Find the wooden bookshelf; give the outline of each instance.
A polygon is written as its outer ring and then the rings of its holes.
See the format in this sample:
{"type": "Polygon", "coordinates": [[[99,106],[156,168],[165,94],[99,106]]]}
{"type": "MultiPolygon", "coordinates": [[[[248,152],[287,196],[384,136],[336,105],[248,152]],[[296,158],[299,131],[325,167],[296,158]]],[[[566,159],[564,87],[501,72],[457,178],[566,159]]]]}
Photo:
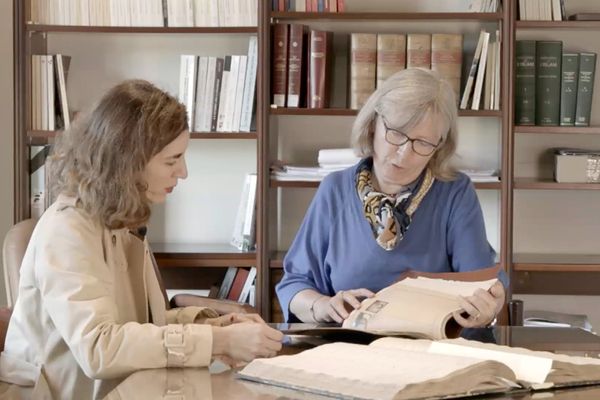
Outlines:
{"type": "Polygon", "coordinates": [[[515,25],[516,29],[554,29],[577,30],[585,29],[586,30],[596,30],[600,29],[600,21],[516,21],[515,25]]]}
{"type": "Polygon", "coordinates": [[[590,254],[586,255],[578,254],[516,254],[513,259],[514,271],[545,272],[600,272],[600,254],[590,254]]]}
{"type": "Polygon", "coordinates": [[[516,178],[514,181],[514,189],[537,190],[600,190],[600,183],[559,183],[549,179],[520,178],[516,178]]]}
{"type": "Polygon", "coordinates": [[[504,16],[501,12],[495,13],[449,12],[416,12],[400,13],[392,12],[388,13],[382,12],[349,12],[337,13],[315,12],[277,12],[271,11],[270,16],[276,21],[280,20],[286,22],[300,20],[337,21],[388,21],[405,20],[428,21],[432,20],[441,21],[459,21],[463,20],[474,21],[500,21],[504,16]]]}
{"type": "Polygon", "coordinates": [[[287,252],[283,251],[278,251],[276,252],[272,252],[270,258],[269,263],[269,267],[272,269],[282,269],[283,267],[283,261],[287,252]]]}
{"type": "Polygon", "coordinates": [[[257,255],[256,252],[243,252],[228,244],[192,244],[170,243],[152,243],[151,247],[158,264],[161,268],[182,267],[225,267],[232,266],[245,267],[256,266],[257,255]]]}
{"type": "Polygon", "coordinates": [[[145,33],[168,34],[188,34],[192,33],[203,34],[255,34],[259,31],[257,27],[140,27],[118,26],[78,26],[56,25],[27,24],[25,29],[29,32],[46,32],[44,33],[59,32],[88,33],[145,33]]]}
{"type": "Polygon", "coordinates": [[[593,135],[600,134],[600,126],[579,127],[573,126],[520,126],[518,125],[514,127],[514,132],[520,134],[585,134],[589,134],[593,135]]]}
{"type": "MultiPolygon", "coordinates": [[[[321,183],[318,181],[282,181],[274,179],[270,179],[270,184],[272,188],[318,188],[321,183]]],[[[501,182],[475,182],[474,185],[476,189],[485,190],[501,190],[501,182]]]]}
{"type": "MultiPolygon", "coordinates": [[[[356,116],[359,110],[339,108],[325,108],[321,109],[301,108],[296,108],[276,107],[274,108],[270,108],[270,114],[275,115],[310,116],[356,116]]],[[[502,117],[502,111],[494,110],[459,110],[458,115],[462,117],[502,117]]]]}

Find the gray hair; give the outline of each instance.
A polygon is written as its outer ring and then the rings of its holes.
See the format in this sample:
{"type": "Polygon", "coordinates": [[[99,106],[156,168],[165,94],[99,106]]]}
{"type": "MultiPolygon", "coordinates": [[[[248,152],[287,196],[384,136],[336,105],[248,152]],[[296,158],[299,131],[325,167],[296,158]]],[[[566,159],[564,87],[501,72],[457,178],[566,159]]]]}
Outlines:
{"type": "Polygon", "coordinates": [[[351,141],[356,154],[363,158],[373,155],[374,122],[377,114],[385,116],[387,120],[393,122],[395,127],[403,131],[408,131],[421,122],[427,115],[436,114],[442,116],[447,127],[442,136],[442,143],[430,160],[428,164],[435,178],[442,180],[452,180],[457,172],[448,164],[456,149],[457,133],[457,102],[455,92],[449,84],[440,78],[438,74],[432,71],[417,68],[401,70],[390,77],[370,96],[359,112],[353,124],[351,141]]]}

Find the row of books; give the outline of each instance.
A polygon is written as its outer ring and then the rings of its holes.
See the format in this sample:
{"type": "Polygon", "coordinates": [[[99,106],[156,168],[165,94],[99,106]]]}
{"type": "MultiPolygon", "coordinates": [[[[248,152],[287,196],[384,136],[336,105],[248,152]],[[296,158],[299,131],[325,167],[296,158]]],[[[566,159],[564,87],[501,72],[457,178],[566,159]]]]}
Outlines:
{"type": "Polygon", "coordinates": [[[256,98],[257,56],[258,46],[256,36],[250,36],[247,55],[228,55],[223,58],[211,56],[181,55],[179,93],[179,99],[187,108],[189,129],[198,132],[249,132],[254,129],[256,98]]]}
{"type": "Polygon", "coordinates": [[[593,95],[596,60],[596,53],[583,52],[579,53],[563,52],[563,46],[561,41],[549,41],[517,40],[516,45],[515,120],[516,125],[575,126],[589,126],[593,95]]]}
{"type": "MultiPolygon", "coordinates": [[[[458,98],[460,90],[462,62],[462,46],[463,38],[461,34],[395,34],[351,33],[349,49],[350,68],[348,106],[353,109],[359,109],[379,84],[396,72],[405,68],[423,68],[435,70],[453,86],[458,98]]],[[[307,33],[304,25],[297,24],[278,24],[273,27],[272,104],[277,107],[292,107],[325,108],[329,107],[334,53],[332,49],[333,33],[324,31],[311,30],[307,33]]]]}
{"type": "Polygon", "coordinates": [[[499,0],[471,0],[470,5],[469,3],[468,10],[471,12],[479,12],[486,13],[497,12],[499,8],[500,2],[499,0]]]}
{"type": "Polygon", "coordinates": [[[272,11],[302,12],[345,12],[345,0],[272,0],[272,11]]]}
{"type": "Polygon", "coordinates": [[[519,20],[557,21],[566,20],[566,17],[564,0],[519,0],[519,20]]]}
{"type": "Polygon", "coordinates": [[[59,54],[54,55],[31,55],[31,129],[36,130],[52,130],[65,128],[69,128],[70,124],[70,118],[66,87],[67,78],[70,62],[70,57],[59,54]]]}
{"type": "Polygon", "coordinates": [[[500,32],[496,30],[496,41],[490,41],[491,34],[482,29],[480,34],[467,79],[462,95],[460,103],[460,109],[466,109],[479,110],[481,107],[486,110],[500,110],[501,77],[500,75],[501,55],[501,39],[500,32]]]}
{"type": "Polygon", "coordinates": [[[219,299],[226,299],[243,303],[248,303],[253,306],[255,305],[255,292],[257,271],[255,267],[248,269],[240,267],[228,267],[222,282],[218,289],[216,296],[214,294],[215,290],[211,290],[209,297],[215,297],[219,299]]]}
{"type": "Polygon", "coordinates": [[[91,26],[153,26],[184,27],[257,26],[258,0],[31,0],[30,21],[35,24],[91,26]]]}
{"type": "Polygon", "coordinates": [[[233,246],[242,251],[250,251],[256,249],[256,215],[257,173],[252,173],[246,175],[235,220],[231,243],[233,246]]]}

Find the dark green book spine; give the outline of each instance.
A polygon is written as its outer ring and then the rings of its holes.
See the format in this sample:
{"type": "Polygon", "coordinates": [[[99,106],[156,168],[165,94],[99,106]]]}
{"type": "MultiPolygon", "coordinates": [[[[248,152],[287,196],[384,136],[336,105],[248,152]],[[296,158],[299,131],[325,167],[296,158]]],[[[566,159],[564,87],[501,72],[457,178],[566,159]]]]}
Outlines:
{"type": "Polygon", "coordinates": [[[515,125],[535,125],[535,58],[536,48],[535,41],[531,40],[520,40],[516,42],[516,71],[515,94],[515,125]]]}
{"type": "Polygon", "coordinates": [[[536,125],[549,126],[559,126],[560,110],[561,74],[562,50],[562,41],[536,41],[536,117],[535,119],[536,125]]]}
{"type": "Polygon", "coordinates": [[[563,53],[562,58],[561,88],[560,111],[560,126],[571,126],[575,125],[575,117],[579,68],[579,54],[575,53],[563,53]]]}
{"type": "Polygon", "coordinates": [[[579,78],[577,96],[576,115],[575,126],[589,126],[592,102],[595,72],[596,58],[596,53],[580,53],[579,78]]]}

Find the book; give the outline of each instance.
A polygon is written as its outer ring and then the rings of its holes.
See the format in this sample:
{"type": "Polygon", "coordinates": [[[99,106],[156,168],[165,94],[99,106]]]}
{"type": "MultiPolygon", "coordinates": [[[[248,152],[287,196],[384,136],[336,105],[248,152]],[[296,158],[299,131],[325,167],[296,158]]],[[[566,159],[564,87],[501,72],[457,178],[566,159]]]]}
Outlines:
{"type": "Polygon", "coordinates": [[[249,275],[249,270],[242,268],[238,268],[237,272],[234,278],[232,283],[231,288],[227,296],[228,300],[238,301],[239,299],[245,283],[249,275]]]}
{"type": "Polygon", "coordinates": [[[516,67],[515,76],[515,124],[520,125],[535,125],[535,120],[536,104],[535,100],[536,86],[535,70],[536,56],[536,45],[534,40],[517,40],[515,52],[516,67]]]}
{"type": "Polygon", "coordinates": [[[226,299],[228,295],[232,285],[234,279],[237,273],[237,267],[228,267],[216,297],[219,299],[226,299]]]}
{"type": "Polygon", "coordinates": [[[377,87],[381,86],[385,80],[398,71],[405,69],[406,65],[406,35],[402,34],[377,34],[377,59],[376,63],[377,77],[377,87]]]}
{"type": "Polygon", "coordinates": [[[480,58],[479,61],[478,69],[475,81],[475,86],[473,90],[473,98],[471,106],[471,110],[479,110],[480,106],[481,96],[483,87],[487,61],[488,61],[488,54],[490,34],[484,31],[483,34],[483,39],[480,58]]]}
{"type": "Polygon", "coordinates": [[[314,30],[310,30],[309,41],[308,59],[309,65],[307,91],[307,103],[308,108],[327,108],[329,105],[329,91],[332,60],[331,59],[332,53],[331,49],[333,38],[332,32],[314,30]]]}
{"type": "Polygon", "coordinates": [[[560,126],[573,126],[575,123],[576,99],[579,70],[579,54],[575,53],[562,53],[562,60],[561,83],[560,112],[560,126]]]}
{"type": "Polygon", "coordinates": [[[294,355],[253,360],[236,375],[242,379],[338,398],[367,399],[405,399],[448,398],[514,391],[533,390],[585,385],[600,382],[600,359],[569,356],[460,339],[437,341],[396,338],[381,338],[367,345],[340,342],[321,345],[294,355]],[[369,368],[357,366],[358,361],[369,368]]]}
{"type": "Polygon", "coordinates": [[[286,107],[287,82],[287,74],[288,50],[289,24],[275,24],[273,27],[273,50],[272,79],[272,88],[273,104],[279,107],[286,107]]]}
{"type": "Polygon", "coordinates": [[[459,296],[470,296],[478,289],[488,290],[498,280],[494,278],[481,281],[465,281],[419,276],[415,277],[407,277],[379,291],[372,297],[362,301],[360,307],[352,311],[341,327],[345,328],[363,330],[380,335],[399,334],[408,336],[435,339],[452,338],[460,336],[461,326],[454,320],[453,312],[460,311],[459,296]],[[406,307],[412,304],[419,304],[418,310],[413,307],[406,307]]]}
{"type": "Polygon", "coordinates": [[[483,46],[483,42],[485,39],[485,33],[486,33],[483,29],[480,33],[477,45],[474,54],[469,72],[466,83],[460,103],[460,109],[467,109],[469,100],[471,97],[472,90],[474,85],[478,67],[481,55],[481,51],[483,46]]]}
{"type": "Polygon", "coordinates": [[[462,34],[432,34],[431,41],[431,69],[437,72],[439,76],[450,84],[454,91],[457,103],[460,96],[461,75],[462,67],[462,58],[463,38],[462,34]]]}
{"type": "Polygon", "coordinates": [[[60,111],[61,128],[66,129],[70,129],[70,114],[67,96],[67,91],[66,86],[67,80],[71,57],[60,54],[56,54],[55,57],[55,64],[56,88],[58,103],[60,111]]]}
{"type": "Polygon", "coordinates": [[[287,107],[291,107],[295,108],[300,107],[302,90],[303,64],[304,66],[303,58],[305,54],[304,31],[304,25],[296,24],[291,24],[289,28],[288,66],[287,89],[287,107]]]}
{"type": "Polygon", "coordinates": [[[535,124],[542,126],[559,126],[560,110],[561,70],[562,58],[562,41],[536,41],[536,64],[535,66],[536,92],[535,124]]]}
{"type": "Polygon", "coordinates": [[[376,82],[377,40],[377,35],[368,33],[351,33],[351,40],[350,85],[350,109],[360,109],[375,90],[376,82]]]}
{"type": "Polygon", "coordinates": [[[596,57],[596,53],[580,53],[580,58],[577,95],[576,105],[575,124],[577,126],[589,126],[590,122],[590,116],[592,103],[595,73],[596,57]]]}
{"type": "Polygon", "coordinates": [[[419,68],[430,69],[431,65],[431,34],[408,34],[407,37],[406,64],[406,68],[419,68]]]}

